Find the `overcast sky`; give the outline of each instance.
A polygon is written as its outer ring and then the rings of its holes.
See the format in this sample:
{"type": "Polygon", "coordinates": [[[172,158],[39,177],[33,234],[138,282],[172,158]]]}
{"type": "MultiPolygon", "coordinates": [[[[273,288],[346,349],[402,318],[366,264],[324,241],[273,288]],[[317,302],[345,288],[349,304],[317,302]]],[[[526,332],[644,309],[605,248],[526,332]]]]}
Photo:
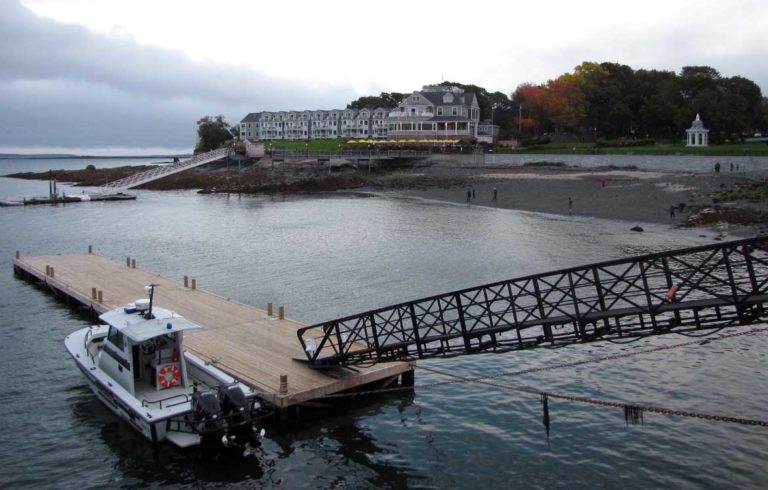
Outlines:
{"type": "Polygon", "coordinates": [[[541,83],[570,71],[583,61],[616,62],[639,68],[679,71],[685,65],[709,65],[725,76],[741,75],[754,81],[768,94],[768,2],[753,0],[616,2],[599,0],[531,2],[362,1],[311,1],[257,2],[246,0],[0,0],[0,152],[70,152],[135,154],[146,152],[190,151],[195,142],[195,122],[200,116],[222,114],[233,124],[252,111],[341,108],[359,96],[387,91],[408,92],[444,80],[472,83],[509,94],[522,82],[541,83]]]}

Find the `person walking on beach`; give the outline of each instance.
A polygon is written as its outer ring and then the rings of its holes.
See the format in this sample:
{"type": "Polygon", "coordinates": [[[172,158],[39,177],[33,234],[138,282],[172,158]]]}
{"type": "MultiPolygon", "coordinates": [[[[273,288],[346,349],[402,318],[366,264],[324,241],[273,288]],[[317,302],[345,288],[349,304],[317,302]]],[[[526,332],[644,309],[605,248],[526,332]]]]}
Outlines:
{"type": "Polygon", "coordinates": [[[475,193],[475,191],[474,186],[471,190],[471,194],[473,201],[476,198],[475,193]]]}
{"type": "Polygon", "coordinates": [[[717,162],[714,167],[715,173],[719,173],[720,171],[720,164],[721,163],[717,162]]]}
{"type": "Polygon", "coordinates": [[[673,220],[674,220],[675,216],[675,206],[673,205],[671,206],[670,207],[670,211],[669,209],[670,215],[670,219],[673,220]]]}
{"type": "Polygon", "coordinates": [[[568,200],[568,209],[569,215],[572,215],[572,212],[573,202],[571,197],[569,197],[568,200]]]}
{"type": "Polygon", "coordinates": [[[493,194],[492,201],[497,201],[497,189],[495,186],[493,189],[493,194]]]}
{"type": "Polygon", "coordinates": [[[470,202],[471,198],[471,190],[469,189],[467,189],[467,202],[470,202]]]}

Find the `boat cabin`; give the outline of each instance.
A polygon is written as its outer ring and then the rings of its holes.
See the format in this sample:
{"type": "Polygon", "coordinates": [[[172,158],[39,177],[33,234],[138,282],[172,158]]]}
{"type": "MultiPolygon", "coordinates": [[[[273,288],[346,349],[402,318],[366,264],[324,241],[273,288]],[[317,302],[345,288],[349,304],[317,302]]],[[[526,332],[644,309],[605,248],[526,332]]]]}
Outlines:
{"type": "Polygon", "coordinates": [[[131,305],[102,314],[99,318],[109,326],[109,330],[100,350],[98,361],[98,367],[120,384],[123,388],[134,396],[167,390],[178,387],[189,388],[186,364],[183,360],[183,331],[202,327],[168,310],[155,307],[150,310],[142,299],[131,305]]]}

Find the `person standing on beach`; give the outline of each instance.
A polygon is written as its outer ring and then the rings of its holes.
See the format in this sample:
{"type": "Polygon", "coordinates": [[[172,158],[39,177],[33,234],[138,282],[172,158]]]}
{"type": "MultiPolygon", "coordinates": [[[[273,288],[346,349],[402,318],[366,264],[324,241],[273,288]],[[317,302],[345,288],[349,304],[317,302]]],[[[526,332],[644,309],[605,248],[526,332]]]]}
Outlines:
{"type": "Polygon", "coordinates": [[[573,202],[571,197],[569,197],[568,200],[568,209],[569,215],[572,215],[572,212],[573,202]]]}
{"type": "Polygon", "coordinates": [[[471,198],[471,190],[469,189],[467,189],[467,202],[470,202],[471,198]]]}
{"type": "Polygon", "coordinates": [[[493,194],[492,201],[497,201],[497,189],[495,186],[493,189],[493,194]]]}
{"type": "Polygon", "coordinates": [[[474,186],[471,190],[472,199],[473,199],[477,198],[475,196],[475,191],[474,186]]]}
{"type": "Polygon", "coordinates": [[[675,216],[675,206],[673,205],[671,206],[670,207],[670,211],[669,209],[670,215],[670,219],[673,220],[674,220],[675,216]]]}

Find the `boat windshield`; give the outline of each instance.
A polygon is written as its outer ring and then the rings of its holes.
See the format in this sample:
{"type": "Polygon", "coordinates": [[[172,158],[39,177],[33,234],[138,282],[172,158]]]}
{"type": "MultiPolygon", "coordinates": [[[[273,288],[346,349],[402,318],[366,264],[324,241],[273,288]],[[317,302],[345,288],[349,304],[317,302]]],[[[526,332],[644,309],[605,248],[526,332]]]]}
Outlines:
{"type": "Polygon", "coordinates": [[[117,329],[113,326],[110,326],[108,333],[107,338],[110,343],[116,347],[121,350],[124,348],[124,335],[117,329]]]}

